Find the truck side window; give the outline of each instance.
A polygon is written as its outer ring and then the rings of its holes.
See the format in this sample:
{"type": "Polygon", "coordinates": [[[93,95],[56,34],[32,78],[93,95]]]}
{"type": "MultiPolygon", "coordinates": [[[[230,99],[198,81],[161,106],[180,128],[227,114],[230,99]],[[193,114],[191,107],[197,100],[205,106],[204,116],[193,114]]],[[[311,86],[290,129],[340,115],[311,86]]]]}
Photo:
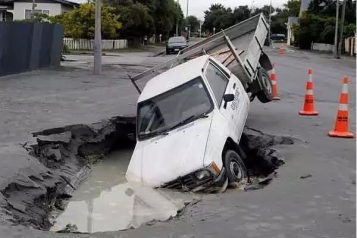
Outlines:
{"type": "Polygon", "coordinates": [[[205,76],[212,90],[217,102],[218,106],[219,107],[220,107],[222,102],[223,96],[226,90],[227,85],[229,80],[228,79],[220,70],[211,63],[209,63],[205,71],[205,76]]]}

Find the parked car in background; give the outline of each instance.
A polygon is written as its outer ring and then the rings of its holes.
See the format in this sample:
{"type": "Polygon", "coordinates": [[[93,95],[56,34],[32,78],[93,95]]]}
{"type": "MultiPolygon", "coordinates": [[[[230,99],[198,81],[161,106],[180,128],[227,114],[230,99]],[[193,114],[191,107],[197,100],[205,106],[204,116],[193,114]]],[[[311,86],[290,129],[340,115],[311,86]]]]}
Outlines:
{"type": "Polygon", "coordinates": [[[181,50],[187,47],[188,47],[188,43],[185,37],[181,36],[175,36],[177,37],[172,37],[167,41],[166,48],[166,54],[174,53],[178,53],[181,50]]]}
{"type": "Polygon", "coordinates": [[[286,36],[283,34],[272,34],[270,38],[271,41],[280,41],[282,42],[286,40],[286,36]]]}

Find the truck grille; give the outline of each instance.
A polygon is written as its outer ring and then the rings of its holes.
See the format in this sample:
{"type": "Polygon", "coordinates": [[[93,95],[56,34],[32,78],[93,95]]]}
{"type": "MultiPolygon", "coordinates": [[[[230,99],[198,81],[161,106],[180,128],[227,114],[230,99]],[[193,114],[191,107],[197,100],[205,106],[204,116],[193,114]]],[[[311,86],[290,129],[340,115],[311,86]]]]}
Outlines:
{"type": "Polygon", "coordinates": [[[206,182],[212,181],[212,177],[209,177],[203,180],[199,180],[195,177],[194,173],[193,173],[180,177],[172,181],[166,183],[159,187],[161,188],[174,189],[186,191],[190,191],[195,188],[202,185],[208,183],[206,182]]]}

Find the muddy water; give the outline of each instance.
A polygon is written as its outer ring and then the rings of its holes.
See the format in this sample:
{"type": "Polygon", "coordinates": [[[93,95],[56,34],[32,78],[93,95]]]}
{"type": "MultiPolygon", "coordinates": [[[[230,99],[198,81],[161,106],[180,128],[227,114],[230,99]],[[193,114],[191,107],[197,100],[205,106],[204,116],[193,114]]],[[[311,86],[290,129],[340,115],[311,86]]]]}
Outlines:
{"type": "Polygon", "coordinates": [[[50,231],[57,231],[63,229],[67,224],[76,225],[79,232],[89,232],[112,231],[126,229],[132,227],[136,228],[142,224],[152,220],[167,220],[171,216],[175,216],[178,210],[184,206],[184,203],[198,197],[192,194],[158,190],[127,182],[125,178],[125,173],[133,150],[125,150],[112,153],[109,157],[93,166],[92,172],[88,180],[81,185],[69,202],[65,211],[57,218],[56,222],[50,231]]]}

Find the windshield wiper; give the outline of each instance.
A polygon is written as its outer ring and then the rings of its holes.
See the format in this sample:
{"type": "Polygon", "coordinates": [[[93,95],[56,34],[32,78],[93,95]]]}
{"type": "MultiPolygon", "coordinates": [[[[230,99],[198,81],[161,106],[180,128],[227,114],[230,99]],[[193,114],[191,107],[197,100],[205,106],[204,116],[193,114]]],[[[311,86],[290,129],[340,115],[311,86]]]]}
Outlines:
{"type": "Polygon", "coordinates": [[[144,138],[153,137],[161,135],[164,135],[165,136],[169,134],[167,131],[168,130],[159,130],[161,131],[156,131],[146,134],[139,134],[140,137],[144,138]]]}
{"type": "Polygon", "coordinates": [[[205,113],[197,115],[193,115],[180,122],[175,125],[171,127],[170,126],[170,130],[176,129],[177,128],[188,123],[197,119],[204,118],[208,118],[209,116],[205,113]]]}

